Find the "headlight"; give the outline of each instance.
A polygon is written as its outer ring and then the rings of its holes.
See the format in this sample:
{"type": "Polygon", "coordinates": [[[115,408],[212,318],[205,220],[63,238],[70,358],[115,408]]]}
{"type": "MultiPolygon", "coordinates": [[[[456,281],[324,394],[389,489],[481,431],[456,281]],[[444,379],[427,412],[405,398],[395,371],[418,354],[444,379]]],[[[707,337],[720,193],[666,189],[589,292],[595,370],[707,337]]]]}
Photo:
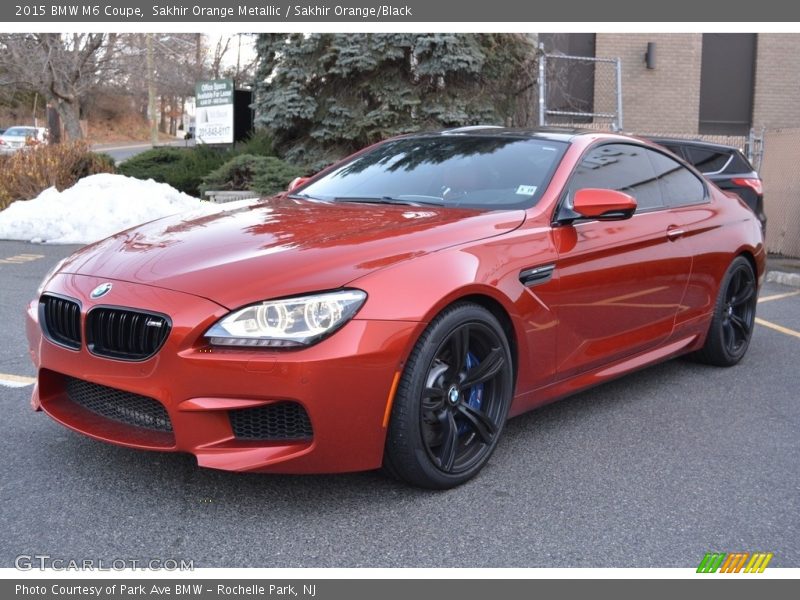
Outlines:
{"type": "Polygon", "coordinates": [[[38,287],[36,293],[37,297],[41,295],[44,290],[44,288],[50,280],[61,268],[68,259],[70,257],[66,257],[58,261],[55,266],[50,269],[44,277],[38,287]]]}
{"type": "Polygon", "coordinates": [[[264,302],[240,309],[224,317],[210,328],[205,335],[212,345],[251,347],[293,347],[310,345],[335,331],[353,317],[366,299],[366,293],[359,290],[338,291],[264,302]]]}

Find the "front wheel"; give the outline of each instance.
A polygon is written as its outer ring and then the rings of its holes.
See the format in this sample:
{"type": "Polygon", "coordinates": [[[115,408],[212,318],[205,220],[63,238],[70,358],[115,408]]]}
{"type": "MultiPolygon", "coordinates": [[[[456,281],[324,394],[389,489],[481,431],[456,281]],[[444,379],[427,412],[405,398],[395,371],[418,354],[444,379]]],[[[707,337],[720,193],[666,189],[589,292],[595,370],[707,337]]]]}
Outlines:
{"type": "Polygon", "coordinates": [[[449,308],[432,321],[415,346],[401,378],[394,401],[387,439],[384,461],[386,469],[411,484],[434,489],[445,489],[457,486],[473,477],[487,462],[495,448],[506,419],[513,391],[513,369],[509,344],[502,326],[488,310],[471,303],[462,303],[449,308]]]}
{"type": "Polygon", "coordinates": [[[733,261],[723,278],[706,341],[703,347],[693,355],[699,361],[718,366],[732,366],[739,362],[747,351],[754,327],[757,301],[757,286],[754,272],[749,260],[740,256],[733,261]]]}

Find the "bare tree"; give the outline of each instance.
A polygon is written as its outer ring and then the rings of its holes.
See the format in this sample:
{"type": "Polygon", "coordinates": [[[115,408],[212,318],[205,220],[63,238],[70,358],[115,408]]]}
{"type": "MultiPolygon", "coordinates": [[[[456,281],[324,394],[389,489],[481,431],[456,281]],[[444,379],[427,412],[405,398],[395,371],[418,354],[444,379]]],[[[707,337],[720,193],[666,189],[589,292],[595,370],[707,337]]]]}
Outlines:
{"type": "Polygon", "coordinates": [[[49,33],[17,34],[0,33],[0,66],[6,77],[2,83],[37,92],[43,95],[59,114],[68,138],[78,139],[83,137],[80,121],[82,104],[88,93],[107,75],[106,70],[112,67],[116,34],[84,33],[65,34],[49,33]]]}
{"type": "Polygon", "coordinates": [[[229,49],[231,38],[226,36],[218,38],[218,39],[214,49],[213,56],[211,60],[211,73],[214,79],[220,78],[221,74],[221,69],[222,63],[229,49]]]}
{"type": "Polygon", "coordinates": [[[224,69],[222,73],[223,77],[233,79],[237,87],[247,87],[252,86],[255,80],[255,73],[259,58],[253,48],[255,41],[255,34],[238,33],[236,43],[236,64],[224,69]]]}
{"type": "Polygon", "coordinates": [[[206,62],[210,51],[205,43],[205,37],[201,34],[165,33],[127,33],[119,35],[115,49],[113,77],[107,78],[94,95],[100,104],[104,97],[127,98],[128,102],[117,102],[121,114],[128,111],[136,111],[145,119],[154,119],[159,131],[175,135],[179,125],[183,123],[183,108],[185,98],[194,94],[195,81],[208,76],[210,67],[206,62]],[[155,101],[155,111],[150,106],[150,91],[155,101]],[[152,69],[148,68],[148,56],[152,57],[152,69]]]}
{"type": "Polygon", "coordinates": [[[159,57],[155,74],[156,82],[161,100],[161,114],[160,127],[161,131],[174,136],[177,132],[178,123],[183,121],[183,107],[185,98],[194,94],[195,83],[198,79],[203,77],[203,69],[201,64],[200,77],[195,76],[198,70],[196,63],[197,46],[195,37],[191,34],[160,34],[156,39],[156,52],[159,57]]]}
{"type": "Polygon", "coordinates": [[[238,82],[252,81],[255,64],[255,53],[247,51],[252,42],[251,36],[210,36],[192,33],[24,34],[0,33],[0,99],[7,97],[9,102],[21,96],[39,94],[57,110],[69,138],[82,137],[80,119],[100,107],[116,109],[119,115],[129,112],[138,112],[145,118],[153,118],[152,112],[156,112],[156,122],[162,132],[174,135],[184,119],[183,108],[185,99],[193,95],[196,81],[209,78],[232,77],[238,82]],[[148,111],[148,92],[152,88],[157,110],[148,111]],[[147,69],[148,40],[152,49],[152,70],[147,69]],[[232,55],[237,67],[230,66],[232,55]]]}

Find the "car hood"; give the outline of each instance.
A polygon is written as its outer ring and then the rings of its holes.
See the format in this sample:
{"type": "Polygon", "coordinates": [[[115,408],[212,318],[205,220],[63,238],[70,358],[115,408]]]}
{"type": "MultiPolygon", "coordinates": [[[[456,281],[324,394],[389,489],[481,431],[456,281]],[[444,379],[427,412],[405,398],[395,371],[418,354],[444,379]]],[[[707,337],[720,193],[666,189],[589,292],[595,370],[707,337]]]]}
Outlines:
{"type": "Polygon", "coordinates": [[[278,196],[267,201],[240,203],[234,208],[212,206],[199,210],[167,217],[127,230],[83,249],[67,260],[59,271],[161,287],[204,297],[229,309],[260,300],[340,287],[372,271],[458,244],[498,235],[516,229],[525,219],[523,210],[486,212],[452,208],[320,203],[278,196]]]}

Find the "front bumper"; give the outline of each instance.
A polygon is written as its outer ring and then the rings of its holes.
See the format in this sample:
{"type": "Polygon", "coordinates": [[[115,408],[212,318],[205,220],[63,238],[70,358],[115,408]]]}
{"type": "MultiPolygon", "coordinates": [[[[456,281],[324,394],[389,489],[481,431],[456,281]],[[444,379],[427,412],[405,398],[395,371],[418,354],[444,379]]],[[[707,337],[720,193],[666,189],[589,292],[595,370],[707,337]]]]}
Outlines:
{"type": "Polygon", "coordinates": [[[79,300],[83,325],[86,312],[99,303],[164,313],[172,318],[172,329],[162,349],[154,356],[142,362],[128,362],[96,356],[88,351],[85,343],[77,350],[62,347],[45,338],[38,321],[38,298],[27,307],[26,329],[32,359],[39,373],[31,404],[67,427],[100,440],[135,448],[187,452],[195,455],[200,466],[229,470],[292,473],[342,472],[374,469],[381,465],[386,432],[385,419],[393,379],[424,324],[412,322],[353,320],[329,338],[310,348],[280,351],[212,348],[204,342],[203,333],[229,311],[207,299],[159,288],[114,280],[113,293],[97,302],[90,299],[89,292],[106,279],[62,273],[50,281],[46,291],[79,300]],[[104,417],[73,402],[66,389],[71,378],[154,399],[165,408],[171,422],[171,432],[155,431],[104,417]],[[302,440],[245,440],[234,435],[229,411],[289,401],[304,407],[314,435],[302,440]]]}

